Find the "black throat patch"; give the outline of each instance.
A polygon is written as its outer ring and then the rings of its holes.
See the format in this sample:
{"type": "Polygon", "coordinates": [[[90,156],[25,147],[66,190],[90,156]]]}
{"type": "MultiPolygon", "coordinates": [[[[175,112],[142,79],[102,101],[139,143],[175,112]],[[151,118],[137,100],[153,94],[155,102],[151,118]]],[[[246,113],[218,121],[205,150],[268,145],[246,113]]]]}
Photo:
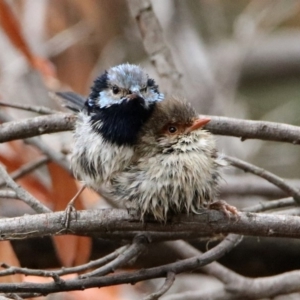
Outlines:
{"type": "Polygon", "coordinates": [[[95,131],[100,133],[106,141],[119,145],[134,145],[137,139],[138,134],[143,124],[148,120],[152,113],[155,105],[155,103],[150,103],[146,109],[144,106],[144,99],[140,98],[129,100],[125,100],[118,104],[114,104],[106,108],[98,108],[94,115],[91,118],[91,123],[95,131]]]}

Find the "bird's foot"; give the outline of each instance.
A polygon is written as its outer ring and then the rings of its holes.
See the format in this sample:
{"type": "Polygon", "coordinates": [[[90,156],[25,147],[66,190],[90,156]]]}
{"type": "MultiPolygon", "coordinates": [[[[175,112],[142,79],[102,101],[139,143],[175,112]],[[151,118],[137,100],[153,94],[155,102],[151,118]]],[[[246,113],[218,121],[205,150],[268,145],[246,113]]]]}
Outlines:
{"type": "Polygon", "coordinates": [[[230,205],[226,202],[223,200],[219,200],[214,202],[210,204],[209,204],[208,208],[210,209],[222,211],[226,216],[226,217],[231,218],[232,216],[236,219],[238,220],[239,218],[239,214],[238,209],[234,206],[230,205]]]}
{"type": "Polygon", "coordinates": [[[74,212],[75,212],[76,215],[76,209],[73,204],[71,199],[71,201],[68,204],[64,212],[63,219],[63,224],[66,230],[68,230],[70,226],[71,217],[71,213],[74,212]]]}
{"type": "Polygon", "coordinates": [[[71,213],[74,212],[75,212],[76,215],[76,209],[74,205],[75,202],[81,193],[82,193],[86,186],[84,185],[83,185],[76,194],[71,200],[68,204],[64,212],[63,221],[64,226],[66,230],[68,230],[70,225],[71,217],[71,213]]]}

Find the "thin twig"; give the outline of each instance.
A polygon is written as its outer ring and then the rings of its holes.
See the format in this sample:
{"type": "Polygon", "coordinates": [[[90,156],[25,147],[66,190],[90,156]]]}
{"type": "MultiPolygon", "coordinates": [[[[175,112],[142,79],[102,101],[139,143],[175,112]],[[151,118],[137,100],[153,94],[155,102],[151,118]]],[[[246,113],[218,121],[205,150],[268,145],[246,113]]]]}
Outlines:
{"type": "Polygon", "coordinates": [[[53,110],[43,106],[34,106],[22,104],[16,103],[12,103],[8,102],[0,101],[0,106],[10,107],[13,108],[29,111],[41,114],[47,114],[45,115],[58,113],[58,111],[53,110]]]}
{"type": "Polygon", "coordinates": [[[254,212],[261,212],[274,209],[283,208],[293,206],[295,206],[295,203],[294,198],[288,197],[290,198],[286,198],[277,200],[261,202],[262,203],[253,206],[244,208],[243,211],[254,212]]]}
{"type": "MultiPolygon", "coordinates": [[[[49,158],[45,156],[42,156],[25,164],[20,167],[20,168],[9,174],[12,179],[15,180],[16,180],[22,177],[35,170],[46,163],[50,161],[50,159],[49,158]]],[[[5,186],[6,183],[3,181],[1,182],[0,180],[0,188],[4,186],[5,186]]]]}
{"type": "Polygon", "coordinates": [[[168,272],[166,279],[164,283],[158,291],[144,298],[144,300],[157,300],[170,289],[174,282],[176,277],[176,274],[172,272],[168,272]]]}
{"type": "Polygon", "coordinates": [[[0,164],[0,175],[4,180],[5,181],[7,186],[14,190],[16,193],[18,198],[27,204],[35,211],[39,213],[47,213],[51,212],[51,210],[45,206],[38,200],[35,198],[29,193],[18,185],[9,175],[2,164],[0,164]]]}
{"type": "Polygon", "coordinates": [[[272,173],[247,162],[244,161],[233,157],[225,156],[224,157],[225,159],[230,162],[230,164],[247,172],[250,172],[254,174],[263,178],[272,183],[284,191],[289,195],[293,197],[298,204],[300,204],[300,191],[297,189],[286,183],[283,179],[276,175],[272,173]]]}
{"type": "Polygon", "coordinates": [[[145,250],[146,246],[149,242],[149,241],[146,236],[142,235],[138,235],[138,236],[134,238],[133,243],[131,246],[126,249],[117,257],[114,260],[100,268],[97,269],[91,272],[81,275],[80,278],[85,278],[97,276],[103,276],[110,273],[123,266],[128,264],[132,259],[135,259],[145,250]]]}
{"type": "Polygon", "coordinates": [[[53,277],[53,273],[57,276],[82,272],[89,269],[101,266],[106,264],[120,255],[124,251],[128,248],[128,246],[124,246],[101,258],[78,266],[67,268],[63,268],[59,270],[53,271],[42,270],[32,269],[10,266],[4,263],[0,266],[6,270],[0,270],[0,276],[6,276],[16,274],[20,274],[36,276],[53,277]]]}
{"type": "Polygon", "coordinates": [[[214,248],[199,256],[168,264],[161,266],[133,272],[126,272],[115,274],[108,276],[81,278],[66,280],[60,285],[54,282],[48,283],[0,283],[0,290],[3,292],[12,292],[16,293],[29,292],[41,293],[44,295],[57,292],[76,290],[81,290],[93,287],[99,287],[122,284],[123,283],[130,283],[132,284],[141,281],[154,278],[165,277],[168,272],[172,272],[176,274],[194,270],[204,266],[218,259],[238,245],[241,240],[241,236],[231,234],[214,248]]]}

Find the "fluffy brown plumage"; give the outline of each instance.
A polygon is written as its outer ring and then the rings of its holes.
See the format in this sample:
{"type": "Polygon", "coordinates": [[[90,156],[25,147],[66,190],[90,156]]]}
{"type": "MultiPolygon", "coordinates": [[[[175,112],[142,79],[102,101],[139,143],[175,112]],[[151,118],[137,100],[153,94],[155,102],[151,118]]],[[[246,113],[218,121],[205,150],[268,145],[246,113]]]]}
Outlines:
{"type": "Polygon", "coordinates": [[[205,207],[213,201],[217,194],[218,181],[220,177],[218,168],[226,163],[218,157],[213,136],[202,128],[210,119],[199,119],[195,111],[188,103],[174,99],[168,99],[157,104],[150,118],[141,129],[135,149],[135,159],[125,171],[116,174],[106,185],[106,190],[110,198],[124,203],[125,207],[130,210],[139,211],[142,220],[146,214],[153,215],[158,221],[166,221],[168,212],[178,213],[185,212],[197,213],[201,208],[205,207]]]}

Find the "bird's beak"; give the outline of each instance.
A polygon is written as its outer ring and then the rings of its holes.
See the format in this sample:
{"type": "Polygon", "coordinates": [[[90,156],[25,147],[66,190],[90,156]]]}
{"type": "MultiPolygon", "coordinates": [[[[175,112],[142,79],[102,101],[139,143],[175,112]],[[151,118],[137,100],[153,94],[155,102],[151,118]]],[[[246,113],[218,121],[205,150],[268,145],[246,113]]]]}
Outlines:
{"type": "Polygon", "coordinates": [[[128,100],[132,100],[138,98],[143,98],[142,94],[139,92],[133,92],[133,93],[126,96],[126,97],[128,100]]]}
{"type": "Polygon", "coordinates": [[[211,119],[206,117],[201,118],[197,119],[196,119],[190,127],[189,127],[185,130],[185,134],[187,134],[202,127],[209,122],[210,122],[211,119]]]}

